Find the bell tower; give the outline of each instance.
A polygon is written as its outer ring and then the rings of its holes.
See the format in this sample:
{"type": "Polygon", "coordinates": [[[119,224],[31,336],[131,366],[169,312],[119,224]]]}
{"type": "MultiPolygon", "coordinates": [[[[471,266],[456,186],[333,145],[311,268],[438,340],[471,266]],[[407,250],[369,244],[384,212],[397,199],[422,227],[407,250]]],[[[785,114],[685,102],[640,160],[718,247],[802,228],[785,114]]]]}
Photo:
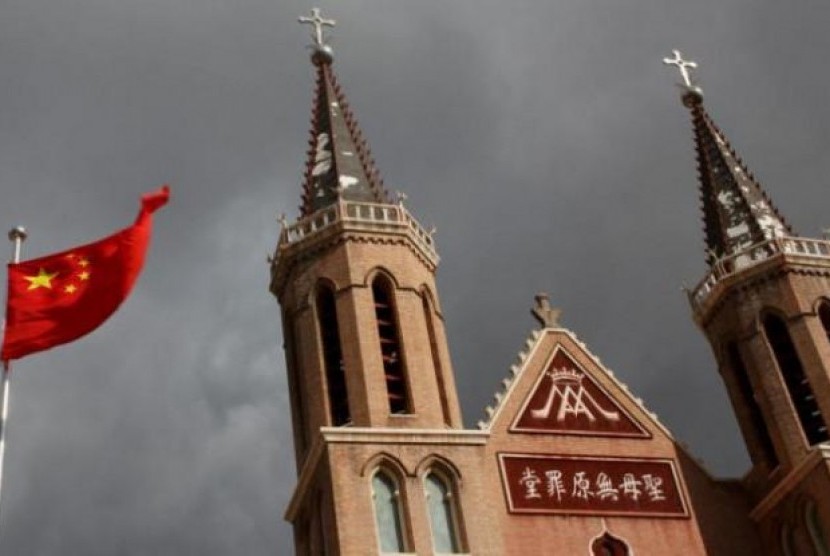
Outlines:
{"type": "Polygon", "coordinates": [[[663,62],[679,67],[682,77],[682,101],[691,114],[697,156],[708,269],[702,280],[688,292],[694,320],[705,334],[713,350],[752,461],[752,468],[744,480],[753,500],[752,518],[758,525],[767,545],[782,554],[825,554],[814,547],[826,546],[822,530],[830,531],[830,369],[830,241],[799,236],[792,230],[704,108],[702,90],[694,84],[688,70],[697,67],[675,51],[675,57],[663,62]]]}
{"type": "Polygon", "coordinates": [[[326,460],[327,443],[320,431],[349,434],[369,430],[460,430],[462,423],[435,280],[438,258],[432,233],[425,230],[404,205],[404,196],[390,200],[356,120],[333,71],[333,53],[322,30],[335,25],[314,8],[310,17],[299,18],[313,27],[312,62],[316,75],[308,155],[304,176],[299,219],[293,222],[281,217],[282,228],[271,264],[271,290],[281,307],[296,456],[299,480],[288,518],[294,523],[298,554],[338,554],[338,523],[348,512],[337,506],[331,461],[326,460]]]}

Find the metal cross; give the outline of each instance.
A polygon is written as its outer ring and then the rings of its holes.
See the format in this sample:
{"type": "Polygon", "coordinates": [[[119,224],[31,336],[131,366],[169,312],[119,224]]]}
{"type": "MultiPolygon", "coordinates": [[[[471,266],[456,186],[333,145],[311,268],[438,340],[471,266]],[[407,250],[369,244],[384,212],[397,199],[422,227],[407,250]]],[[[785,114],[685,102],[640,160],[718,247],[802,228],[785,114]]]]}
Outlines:
{"type": "Polygon", "coordinates": [[[698,67],[696,62],[684,60],[679,50],[673,50],[674,58],[664,58],[663,60],[664,64],[676,66],[680,72],[683,80],[686,87],[693,88],[693,84],[689,70],[689,68],[695,69],[698,67]]]}
{"type": "Polygon", "coordinates": [[[320,9],[315,7],[311,9],[311,17],[302,16],[297,19],[300,23],[312,25],[314,29],[312,36],[317,46],[324,46],[323,33],[323,27],[334,27],[337,21],[330,19],[324,19],[320,13],[320,9]]]}

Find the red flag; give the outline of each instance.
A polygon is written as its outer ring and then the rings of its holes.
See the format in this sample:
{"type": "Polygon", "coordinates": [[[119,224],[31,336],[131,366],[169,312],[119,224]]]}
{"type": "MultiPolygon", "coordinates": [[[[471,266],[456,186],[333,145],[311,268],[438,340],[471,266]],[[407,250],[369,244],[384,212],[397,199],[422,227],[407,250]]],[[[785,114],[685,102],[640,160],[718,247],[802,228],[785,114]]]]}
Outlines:
{"type": "Polygon", "coordinates": [[[168,202],[169,190],[167,185],[142,197],[139,215],[133,225],[97,242],[34,260],[8,265],[8,295],[5,334],[0,359],[6,361],[23,357],[82,337],[102,324],[126,298],[141,270],[152,230],[152,213],[168,202]]]}

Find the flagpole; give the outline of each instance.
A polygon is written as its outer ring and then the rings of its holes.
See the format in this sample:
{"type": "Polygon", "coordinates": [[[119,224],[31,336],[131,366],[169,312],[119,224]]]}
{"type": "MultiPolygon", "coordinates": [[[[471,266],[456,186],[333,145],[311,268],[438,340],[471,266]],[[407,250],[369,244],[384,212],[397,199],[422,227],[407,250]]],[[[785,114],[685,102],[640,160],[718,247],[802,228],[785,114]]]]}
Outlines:
{"type": "MultiPolygon", "coordinates": [[[[9,407],[10,387],[11,366],[10,361],[3,361],[2,388],[2,394],[0,397],[0,412],[0,496],[2,495],[3,473],[9,407]]],[[[9,239],[13,244],[13,249],[11,263],[18,263],[20,259],[22,244],[28,235],[22,226],[17,226],[9,231],[8,235],[9,239]]]]}

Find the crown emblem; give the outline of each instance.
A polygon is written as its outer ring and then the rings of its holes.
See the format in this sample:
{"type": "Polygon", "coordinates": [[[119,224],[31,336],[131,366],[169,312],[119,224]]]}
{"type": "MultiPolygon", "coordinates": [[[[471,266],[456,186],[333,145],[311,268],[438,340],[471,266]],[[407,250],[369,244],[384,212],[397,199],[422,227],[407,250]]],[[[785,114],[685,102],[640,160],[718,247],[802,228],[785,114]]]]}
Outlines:
{"type": "Polygon", "coordinates": [[[581,383],[584,375],[575,369],[562,367],[564,368],[555,368],[547,373],[555,384],[572,384],[576,385],[581,383]]]}

